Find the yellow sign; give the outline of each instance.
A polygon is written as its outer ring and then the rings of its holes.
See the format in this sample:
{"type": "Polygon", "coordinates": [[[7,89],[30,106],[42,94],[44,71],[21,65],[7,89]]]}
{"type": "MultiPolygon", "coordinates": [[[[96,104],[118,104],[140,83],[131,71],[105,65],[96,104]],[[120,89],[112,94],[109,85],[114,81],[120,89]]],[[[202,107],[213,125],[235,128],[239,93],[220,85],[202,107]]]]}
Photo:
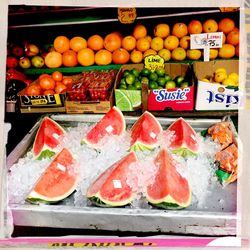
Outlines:
{"type": "Polygon", "coordinates": [[[47,104],[47,100],[45,99],[34,99],[32,100],[31,101],[32,105],[43,105],[47,104]]]}
{"type": "Polygon", "coordinates": [[[145,69],[146,68],[152,71],[153,73],[156,69],[163,68],[164,68],[164,59],[158,55],[151,55],[146,57],[145,57],[144,61],[145,65],[145,69]]]}
{"type": "Polygon", "coordinates": [[[121,23],[126,24],[130,24],[134,22],[137,16],[136,11],[136,9],[134,8],[118,8],[118,19],[121,23]]]}

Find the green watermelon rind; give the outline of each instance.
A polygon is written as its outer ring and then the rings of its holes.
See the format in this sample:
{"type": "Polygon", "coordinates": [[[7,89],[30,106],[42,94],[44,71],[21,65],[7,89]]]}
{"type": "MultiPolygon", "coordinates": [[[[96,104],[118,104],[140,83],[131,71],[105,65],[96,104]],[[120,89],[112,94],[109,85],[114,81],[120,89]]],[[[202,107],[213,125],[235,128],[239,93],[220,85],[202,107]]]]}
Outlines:
{"type": "Polygon", "coordinates": [[[129,149],[129,153],[131,151],[137,152],[135,151],[144,151],[148,150],[150,151],[154,150],[157,146],[158,145],[153,146],[151,145],[147,145],[143,143],[139,142],[136,142],[136,143],[132,145],[129,149]]]}
{"type": "Polygon", "coordinates": [[[187,148],[183,147],[180,148],[171,150],[172,153],[178,155],[179,155],[185,158],[186,157],[191,157],[189,156],[193,157],[197,156],[197,152],[194,152],[187,148]]]}
{"type": "Polygon", "coordinates": [[[217,169],[216,172],[215,172],[218,179],[221,184],[222,184],[229,178],[231,174],[226,172],[221,169],[217,169]]]}
{"type": "Polygon", "coordinates": [[[155,204],[149,203],[150,205],[161,208],[166,209],[171,209],[169,210],[173,209],[173,210],[177,209],[181,209],[186,208],[175,203],[163,202],[161,203],[155,204]]]}
{"type": "Polygon", "coordinates": [[[53,151],[47,148],[47,149],[41,151],[41,152],[37,158],[35,159],[40,160],[53,157],[56,153],[53,151]]]}

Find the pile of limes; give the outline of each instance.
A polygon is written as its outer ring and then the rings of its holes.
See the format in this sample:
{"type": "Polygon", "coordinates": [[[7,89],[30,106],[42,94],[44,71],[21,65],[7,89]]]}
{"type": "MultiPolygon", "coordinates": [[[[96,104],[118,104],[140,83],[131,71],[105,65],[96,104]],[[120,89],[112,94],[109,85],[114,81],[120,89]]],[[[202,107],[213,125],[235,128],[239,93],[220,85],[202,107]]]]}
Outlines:
{"type": "Polygon", "coordinates": [[[120,81],[119,88],[119,89],[136,90],[141,90],[143,82],[147,84],[148,84],[149,89],[164,89],[162,88],[170,89],[178,87],[183,88],[190,86],[191,82],[192,81],[187,81],[187,79],[183,76],[177,76],[173,79],[168,73],[166,73],[164,68],[162,68],[156,69],[153,73],[150,69],[144,68],[140,71],[134,68],[130,70],[124,70],[123,75],[120,81]]]}

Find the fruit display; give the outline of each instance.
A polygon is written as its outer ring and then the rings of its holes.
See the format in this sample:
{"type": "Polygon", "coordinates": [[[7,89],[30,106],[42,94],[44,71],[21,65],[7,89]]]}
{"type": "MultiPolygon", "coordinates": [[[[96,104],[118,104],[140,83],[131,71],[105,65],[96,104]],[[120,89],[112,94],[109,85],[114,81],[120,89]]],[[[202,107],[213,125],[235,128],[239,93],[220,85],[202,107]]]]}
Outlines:
{"type": "Polygon", "coordinates": [[[68,99],[71,101],[75,101],[98,100],[107,100],[110,96],[110,92],[114,82],[117,71],[115,70],[97,70],[93,71],[88,71],[82,72],[80,76],[75,82],[67,91],[68,99]]]}

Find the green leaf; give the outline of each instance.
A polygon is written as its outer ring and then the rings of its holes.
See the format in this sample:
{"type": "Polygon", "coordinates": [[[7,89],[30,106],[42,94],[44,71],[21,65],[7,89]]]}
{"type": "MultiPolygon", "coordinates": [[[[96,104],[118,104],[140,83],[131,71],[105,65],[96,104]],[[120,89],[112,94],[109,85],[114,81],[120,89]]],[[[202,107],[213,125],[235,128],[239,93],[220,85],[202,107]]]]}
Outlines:
{"type": "Polygon", "coordinates": [[[202,137],[206,137],[208,134],[208,129],[201,131],[200,133],[202,137]]]}

